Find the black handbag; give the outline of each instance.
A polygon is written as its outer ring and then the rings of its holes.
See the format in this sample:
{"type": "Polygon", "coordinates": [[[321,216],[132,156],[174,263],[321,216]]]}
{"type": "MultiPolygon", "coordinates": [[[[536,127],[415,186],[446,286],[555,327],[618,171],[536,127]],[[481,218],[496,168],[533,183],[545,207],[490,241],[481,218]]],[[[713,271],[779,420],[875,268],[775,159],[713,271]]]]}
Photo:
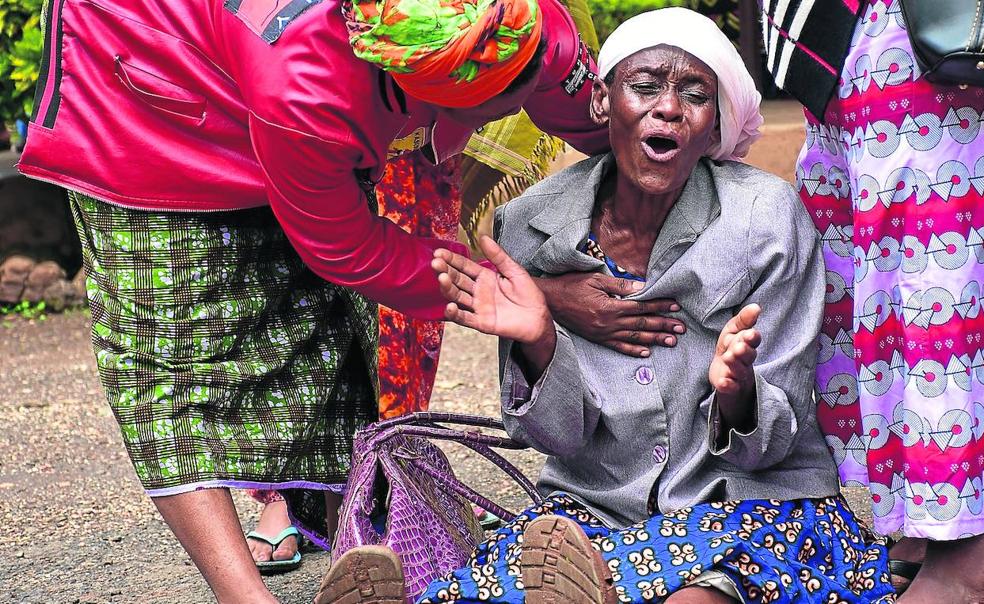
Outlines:
{"type": "Polygon", "coordinates": [[[984,0],[899,0],[907,27],[907,31],[917,63],[928,81],[939,84],[955,84],[963,88],[970,86],[984,86],[984,0]]]}

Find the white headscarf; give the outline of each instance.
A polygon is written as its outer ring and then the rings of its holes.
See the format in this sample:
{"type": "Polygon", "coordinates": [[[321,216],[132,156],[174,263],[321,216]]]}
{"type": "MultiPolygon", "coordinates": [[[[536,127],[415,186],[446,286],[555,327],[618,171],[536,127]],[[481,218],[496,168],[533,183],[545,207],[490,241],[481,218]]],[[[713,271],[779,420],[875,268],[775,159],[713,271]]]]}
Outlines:
{"type": "Polygon", "coordinates": [[[751,145],[760,135],[758,128],[764,122],[760,110],[761,95],[757,91],[753,80],[732,43],[718,28],[712,20],[686,8],[674,7],[645,12],[626,20],[613,31],[600,49],[598,64],[600,78],[605,78],[619,62],[637,52],[663,44],[677,47],[700,59],[715,72],[718,82],[718,106],[720,117],[721,142],[706,153],[714,160],[738,160],[746,155],[751,145]]]}

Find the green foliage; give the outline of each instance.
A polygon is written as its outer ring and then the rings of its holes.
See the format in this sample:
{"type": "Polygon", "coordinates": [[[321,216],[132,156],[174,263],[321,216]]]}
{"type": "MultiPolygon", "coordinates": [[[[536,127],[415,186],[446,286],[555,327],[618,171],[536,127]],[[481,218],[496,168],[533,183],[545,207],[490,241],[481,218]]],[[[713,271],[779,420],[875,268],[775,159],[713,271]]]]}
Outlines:
{"type": "Polygon", "coordinates": [[[43,321],[47,319],[46,306],[44,301],[33,304],[26,301],[22,301],[14,305],[0,305],[0,315],[6,319],[18,316],[30,320],[38,320],[43,321]]]}
{"type": "Polygon", "coordinates": [[[17,119],[29,116],[32,109],[34,90],[38,78],[43,46],[43,36],[41,28],[42,0],[0,0],[0,124],[12,122],[17,119]]]}
{"type": "Polygon", "coordinates": [[[603,43],[608,36],[620,23],[633,16],[647,11],[674,6],[682,6],[695,9],[700,0],[589,0],[589,5],[592,17],[598,36],[599,42],[603,43]]]}

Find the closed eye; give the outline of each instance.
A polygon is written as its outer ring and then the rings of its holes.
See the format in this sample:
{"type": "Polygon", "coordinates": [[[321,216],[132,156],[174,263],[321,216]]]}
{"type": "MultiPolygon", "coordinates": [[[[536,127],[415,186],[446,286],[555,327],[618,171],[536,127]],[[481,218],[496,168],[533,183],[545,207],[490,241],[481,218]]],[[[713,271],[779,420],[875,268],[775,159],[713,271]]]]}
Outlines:
{"type": "Polygon", "coordinates": [[[658,93],[661,87],[654,83],[640,83],[638,84],[634,84],[631,86],[634,91],[643,94],[653,94],[658,93]]]}

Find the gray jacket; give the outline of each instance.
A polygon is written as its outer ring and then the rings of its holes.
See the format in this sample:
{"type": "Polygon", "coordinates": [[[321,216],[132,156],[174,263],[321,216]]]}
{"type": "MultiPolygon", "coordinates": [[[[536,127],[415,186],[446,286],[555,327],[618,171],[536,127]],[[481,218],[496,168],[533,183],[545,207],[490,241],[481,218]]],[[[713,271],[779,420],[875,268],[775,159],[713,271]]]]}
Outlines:
{"type": "MultiPolygon", "coordinates": [[[[781,179],[744,164],[703,160],[699,163],[660,231],[650,257],[645,288],[630,299],[675,298],[683,309],[677,315],[688,327],[674,348],[653,347],[649,359],[632,358],[590,342],[559,326],[556,353],[541,379],[531,388],[513,357],[510,340],[500,341],[503,417],[510,435],[549,456],[537,485],[544,494],[564,490],[589,506],[613,526],[625,526],[646,519],[650,491],[656,484],[658,510],[666,512],[704,502],[749,499],[825,498],[839,492],[834,462],[818,427],[812,393],[824,295],[824,271],[818,234],[792,187],[781,179]],[[755,367],[757,394],[757,426],[749,433],[719,434],[708,372],[720,330],[743,305],[755,302],[763,307],[758,325],[763,337],[755,367]]],[[[579,271],[609,271],[604,263],[582,252],[588,233],[597,190],[604,174],[614,167],[614,157],[607,155],[588,159],[546,179],[496,212],[495,232],[500,245],[535,277],[579,271]]]]}

